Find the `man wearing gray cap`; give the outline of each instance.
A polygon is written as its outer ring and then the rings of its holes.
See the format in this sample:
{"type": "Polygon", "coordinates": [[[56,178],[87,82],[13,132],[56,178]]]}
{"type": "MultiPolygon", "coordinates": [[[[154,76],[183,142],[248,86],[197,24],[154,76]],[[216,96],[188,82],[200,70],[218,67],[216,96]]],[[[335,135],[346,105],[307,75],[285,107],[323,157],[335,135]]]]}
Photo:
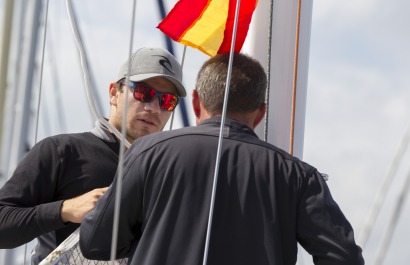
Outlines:
{"type": "MultiPolygon", "coordinates": [[[[93,209],[97,200],[104,194],[114,178],[117,167],[120,142],[110,129],[97,121],[95,128],[89,132],[51,136],[39,142],[28,152],[11,177],[0,190],[0,248],[14,248],[37,238],[39,242],[32,253],[32,264],[37,264],[42,260],[73,232],[78,228],[84,216],[93,209]]],[[[121,66],[117,80],[109,85],[110,111],[108,123],[121,132],[124,104],[128,106],[126,116],[126,139],[131,143],[139,137],[162,130],[179,101],[179,97],[186,97],[186,92],[182,82],[182,70],[180,65],[168,51],[160,48],[140,48],[121,66]]]]}

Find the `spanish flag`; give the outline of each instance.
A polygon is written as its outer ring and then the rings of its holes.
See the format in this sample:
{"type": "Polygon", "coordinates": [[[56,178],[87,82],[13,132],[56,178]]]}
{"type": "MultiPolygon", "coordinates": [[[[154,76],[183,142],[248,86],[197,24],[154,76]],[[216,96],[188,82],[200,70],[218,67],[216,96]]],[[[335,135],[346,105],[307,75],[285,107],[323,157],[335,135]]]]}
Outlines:
{"type": "MultiPolygon", "coordinates": [[[[196,48],[211,56],[221,53],[225,53],[230,51],[235,19],[236,4],[236,0],[180,0],[157,27],[164,33],[172,39],[183,44],[196,48]]],[[[240,52],[246,37],[254,10],[256,9],[257,0],[241,0],[240,5],[235,45],[234,52],[240,52]]]]}

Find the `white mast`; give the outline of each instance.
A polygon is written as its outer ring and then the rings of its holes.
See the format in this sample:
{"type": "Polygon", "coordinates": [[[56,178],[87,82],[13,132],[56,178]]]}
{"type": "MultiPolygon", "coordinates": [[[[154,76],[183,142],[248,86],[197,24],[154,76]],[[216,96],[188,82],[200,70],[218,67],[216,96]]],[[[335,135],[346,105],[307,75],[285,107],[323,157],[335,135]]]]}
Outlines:
{"type": "MultiPolygon", "coordinates": [[[[287,151],[300,158],[303,156],[303,141],[304,133],[309,56],[312,10],[313,0],[277,0],[273,1],[272,16],[271,42],[270,89],[268,112],[268,130],[267,141],[287,151]]],[[[253,16],[249,32],[243,50],[260,61],[267,70],[269,44],[267,36],[269,36],[270,6],[269,1],[259,1],[258,5],[253,16]]],[[[257,135],[263,140],[265,123],[264,122],[256,128],[257,135]]]]}

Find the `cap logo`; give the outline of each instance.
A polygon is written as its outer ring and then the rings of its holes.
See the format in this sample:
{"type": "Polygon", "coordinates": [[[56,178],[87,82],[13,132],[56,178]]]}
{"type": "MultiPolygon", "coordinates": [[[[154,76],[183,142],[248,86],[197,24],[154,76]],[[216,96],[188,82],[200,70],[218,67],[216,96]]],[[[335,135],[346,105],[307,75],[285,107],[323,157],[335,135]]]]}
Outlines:
{"type": "Polygon", "coordinates": [[[171,63],[167,57],[159,55],[155,55],[164,59],[160,59],[159,62],[160,65],[170,72],[173,73],[172,68],[172,67],[171,63]]]}

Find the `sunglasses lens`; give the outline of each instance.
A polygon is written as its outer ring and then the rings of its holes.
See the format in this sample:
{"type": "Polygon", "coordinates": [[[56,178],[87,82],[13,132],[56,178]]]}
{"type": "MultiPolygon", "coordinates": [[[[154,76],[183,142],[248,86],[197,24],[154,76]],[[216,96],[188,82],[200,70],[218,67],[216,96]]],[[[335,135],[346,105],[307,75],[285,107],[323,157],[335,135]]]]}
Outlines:
{"type": "Polygon", "coordinates": [[[161,108],[165,110],[170,111],[174,110],[178,103],[178,97],[174,95],[170,94],[160,93],[153,89],[143,84],[139,83],[137,83],[134,90],[134,98],[142,102],[146,102],[147,103],[152,101],[153,99],[157,94],[157,92],[160,96],[160,98],[159,103],[161,108]]]}
{"type": "Polygon", "coordinates": [[[163,109],[170,111],[174,110],[174,109],[178,103],[178,97],[174,95],[170,94],[163,94],[161,97],[160,103],[160,107],[163,109]]]}
{"type": "Polygon", "coordinates": [[[134,95],[135,99],[136,99],[143,102],[151,102],[154,97],[155,97],[156,93],[157,92],[153,89],[142,84],[137,84],[137,85],[134,90],[134,95]]]}

